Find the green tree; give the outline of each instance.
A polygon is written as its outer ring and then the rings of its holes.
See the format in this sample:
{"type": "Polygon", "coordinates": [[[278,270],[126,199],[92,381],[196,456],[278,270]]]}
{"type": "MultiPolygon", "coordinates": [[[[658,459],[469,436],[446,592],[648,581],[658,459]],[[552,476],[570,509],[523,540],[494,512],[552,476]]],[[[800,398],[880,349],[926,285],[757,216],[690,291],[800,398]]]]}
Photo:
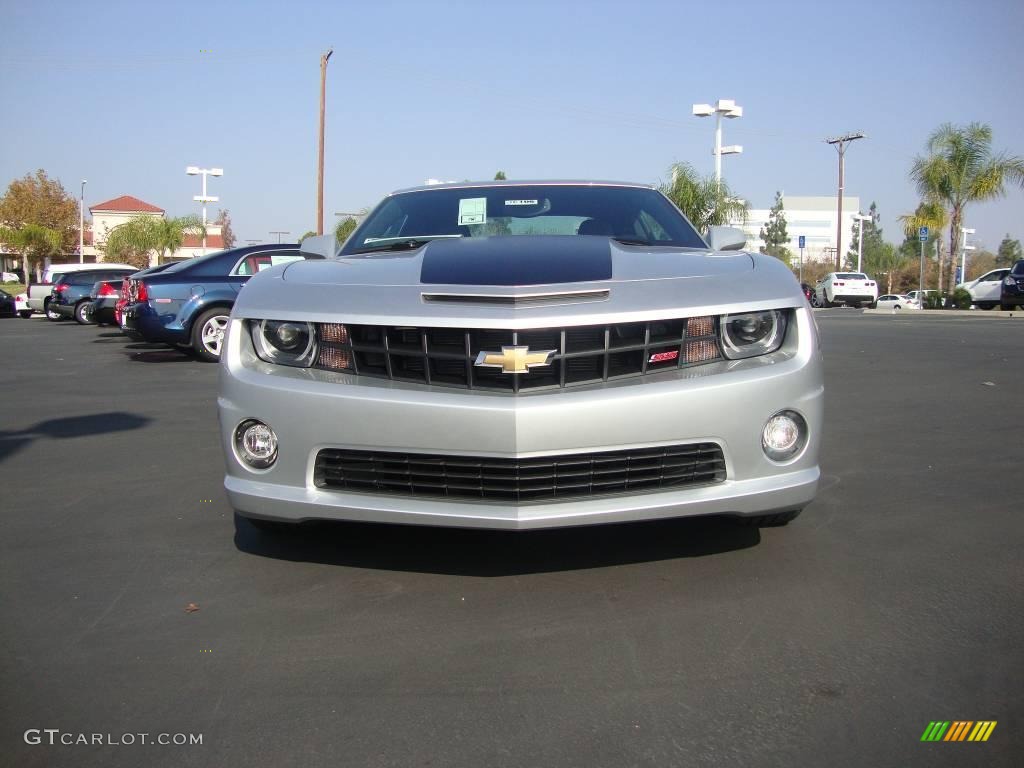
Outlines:
{"type": "MultiPolygon", "coordinates": [[[[958,126],[948,123],[942,125],[930,135],[927,145],[927,155],[915,158],[910,171],[910,177],[925,201],[940,204],[948,211],[950,229],[949,242],[949,254],[960,253],[961,231],[966,207],[970,204],[1003,197],[1007,181],[1024,189],[1024,158],[992,150],[992,132],[990,126],[976,122],[965,126],[958,126]]],[[[946,284],[952,285],[954,259],[950,259],[947,267],[946,284]]]]}
{"type": "Polygon", "coordinates": [[[1022,246],[1019,240],[1011,239],[1008,232],[998,247],[995,262],[995,266],[1000,267],[1006,267],[1010,266],[1016,261],[1024,257],[1022,253],[1022,246]]]}
{"type": "Polygon", "coordinates": [[[28,223],[16,229],[0,225],[0,240],[7,248],[21,256],[26,283],[31,282],[29,267],[30,262],[41,258],[60,246],[61,238],[60,231],[39,225],[28,223]]]}
{"type": "Polygon", "coordinates": [[[104,247],[105,255],[115,261],[122,261],[142,268],[149,267],[151,252],[155,252],[158,264],[182,247],[186,235],[193,234],[203,238],[205,229],[200,218],[194,215],[172,218],[138,215],[111,231],[104,247]]]}
{"type": "Polygon", "coordinates": [[[228,209],[220,209],[216,218],[213,224],[221,226],[221,235],[225,250],[235,247],[236,237],[232,229],[230,215],[228,209]]]}
{"type": "MultiPolygon", "coordinates": [[[[944,256],[941,240],[941,233],[948,221],[946,210],[942,204],[934,201],[925,201],[920,203],[912,214],[905,214],[898,217],[904,228],[905,239],[899,249],[907,260],[920,259],[921,245],[919,238],[919,229],[923,226],[928,227],[929,235],[924,247],[925,259],[934,258],[937,264],[937,286],[940,291],[942,286],[944,256]]],[[[926,290],[930,286],[925,284],[926,290]]]]}
{"type": "Polygon", "coordinates": [[[887,287],[885,293],[893,293],[893,283],[897,273],[907,265],[908,259],[904,251],[889,243],[883,241],[872,254],[872,263],[870,271],[877,281],[882,274],[886,276],[887,287]]]}
{"type": "Polygon", "coordinates": [[[495,173],[494,180],[507,180],[505,172],[500,170],[495,173]]]}
{"type": "Polygon", "coordinates": [[[29,272],[28,260],[38,265],[47,257],[77,250],[79,219],[78,201],[69,195],[57,180],[50,179],[44,170],[40,169],[34,174],[28,174],[11,182],[0,200],[0,225],[10,230],[23,230],[28,224],[58,232],[58,238],[55,243],[50,240],[38,241],[22,254],[27,281],[29,272]]]}
{"type": "Polygon", "coordinates": [[[335,230],[335,237],[336,241],[339,246],[346,240],[356,228],[357,224],[356,219],[352,217],[346,217],[337,223],[335,230]]]}
{"type": "Polygon", "coordinates": [[[868,212],[869,219],[862,222],[855,221],[851,228],[850,247],[846,259],[849,269],[857,268],[857,244],[861,242],[861,266],[864,271],[870,273],[878,271],[878,265],[883,259],[883,248],[885,244],[882,233],[882,229],[879,225],[880,219],[876,203],[872,202],[868,212]],[[862,233],[858,231],[859,225],[863,227],[862,233]]]}
{"type": "Polygon", "coordinates": [[[791,252],[785,247],[789,240],[784,205],[781,192],[777,191],[774,204],[770,210],[768,222],[761,228],[759,236],[764,242],[763,253],[773,256],[789,264],[792,256],[791,252]]]}
{"type": "Polygon", "coordinates": [[[316,232],[312,230],[308,230],[297,240],[300,244],[307,238],[312,236],[316,236],[316,232]]]}
{"type": "Polygon", "coordinates": [[[734,196],[725,182],[718,182],[712,177],[701,177],[693,167],[686,163],[676,163],[669,168],[671,182],[661,185],[660,189],[687,217],[694,226],[704,235],[711,226],[746,223],[749,205],[744,201],[734,196]]]}

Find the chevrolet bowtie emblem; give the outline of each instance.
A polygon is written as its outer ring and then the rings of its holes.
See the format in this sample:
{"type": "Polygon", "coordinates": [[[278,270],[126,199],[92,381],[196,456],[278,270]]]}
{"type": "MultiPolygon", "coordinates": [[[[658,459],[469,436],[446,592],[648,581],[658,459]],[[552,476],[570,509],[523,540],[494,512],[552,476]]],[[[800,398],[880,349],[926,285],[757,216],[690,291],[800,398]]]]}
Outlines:
{"type": "Polygon", "coordinates": [[[530,368],[549,365],[552,356],[556,350],[549,350],[530,353],[529,346],[503,346],[501,353],[481,351],[476,358],[475,365],[483,367],[496,367],[501,368],[503,373],[528,373],[530,368]]]}

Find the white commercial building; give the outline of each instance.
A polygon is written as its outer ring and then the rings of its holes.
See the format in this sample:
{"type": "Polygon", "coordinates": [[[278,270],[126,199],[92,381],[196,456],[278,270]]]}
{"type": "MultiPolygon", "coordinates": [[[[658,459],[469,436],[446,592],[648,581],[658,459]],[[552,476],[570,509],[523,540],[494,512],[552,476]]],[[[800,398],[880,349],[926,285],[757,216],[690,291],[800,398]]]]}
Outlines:
{"type": "MultiPolygon", "coordinates": [[[[796,261],[799,256],[799,238],[802,234],[805,238],[804,260],[809,261],[833,261],[835,257],[836,239],[837,197],[791,196],[783,195],[782,199],[788,234],[790,239],[787,246],[796,261]]],[[[765,245],[760,236],[760,230],[768,224],[770,209],[749,209],[748,220],[742,227],[747,236],[747,248],[758,251],[765,245]]],[[[842,253],[847,252],[851,247],[851,235],[855,215],[859,212],[860,202],[859,197],[843,196],[842,253]]],[[[856,249],[856,241],[852,245],[856,249]]]]}

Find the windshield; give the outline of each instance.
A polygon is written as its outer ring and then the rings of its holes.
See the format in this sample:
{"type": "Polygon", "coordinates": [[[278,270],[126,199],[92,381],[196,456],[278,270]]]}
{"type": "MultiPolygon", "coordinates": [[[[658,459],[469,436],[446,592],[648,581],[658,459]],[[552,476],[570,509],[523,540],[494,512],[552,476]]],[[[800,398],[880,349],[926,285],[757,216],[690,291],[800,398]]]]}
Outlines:
{"type": "Polygon", "coordinates": [[[476,238],[497,236],[542,235],[568,236],[595,235],[652,245],[697,248],[707,247],[692,226],[666,198],[650,188],[556,184],[552,185],[507,185],[484,187],[427,189],[393,195],[380,204],[346,242],[342,255],[405,245],[415,246],[424,240],[446,237],[476,238]]]}

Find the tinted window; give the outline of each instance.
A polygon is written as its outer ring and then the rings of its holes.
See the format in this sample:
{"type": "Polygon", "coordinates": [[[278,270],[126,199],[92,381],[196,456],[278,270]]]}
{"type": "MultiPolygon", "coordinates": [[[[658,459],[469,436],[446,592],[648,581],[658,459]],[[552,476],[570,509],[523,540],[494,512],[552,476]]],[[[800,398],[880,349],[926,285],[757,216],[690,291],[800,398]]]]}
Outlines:
{"type": "Polygon", "coordinates": [[[1024,275],[1024,259],[1015,263],[1012,268],[1012,274],[1016,276],[1024,275]]]}
{"type": "Polygon", "coordinates": [[[577,185],[504,185],[506,186],[430,189],[398,194],[386,199],[348,239],[341,253],[348,254],[377,247],[391,238],[441,236],[472,238],[477,237],[529,235],[575,236],[587,234],[645,240],[660,245],[699,248],[707,247],[695,230],[667,199],[653,189],[628,187],[577,185]]]}
{"type": "Polygon", "coordinates": [[[865,274],[859,273],[838,273],[834,276],[838,279],[845,280],[866,280],[868,279],[865,274]]]}
{"type": "Polygon", "coordinates": [[[234,269],[233,274],[241,276],[250,276],[265,269],[298,260],[303,260],[304,256],[293,250],[285,251],[263,251],[250,254],[242,259],[234,269]]]}

